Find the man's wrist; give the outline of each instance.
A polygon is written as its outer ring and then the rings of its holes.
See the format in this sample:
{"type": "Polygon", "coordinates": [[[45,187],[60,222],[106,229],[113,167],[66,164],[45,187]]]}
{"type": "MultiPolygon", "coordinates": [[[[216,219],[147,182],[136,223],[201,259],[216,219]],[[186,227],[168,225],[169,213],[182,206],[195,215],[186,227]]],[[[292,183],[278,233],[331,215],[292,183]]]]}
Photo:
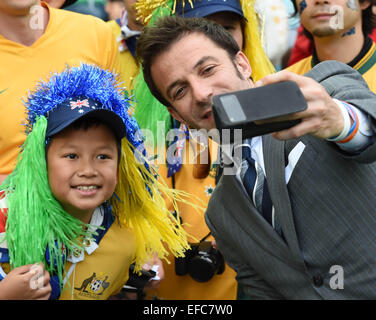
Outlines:
{"type": "Polygon", "coordinates": [[[349,135],[350,130],[354,128],[354,122],[350,117],[348,109],[342,102],[336,99],[332,99],[339,107],[341,111],[341,114],[343,118],[344,124],[343,128],[340,134],[334,137],[333,137],[326,139],[327,141],[336,142],[340,141],[347,138],[349,135]]]}
{"type": "Polygon", "coordinates": [[[349,129],[347,129],[348,123],[344,125],[344,130],[342,130],[341,134],[336,137],[327,140],[335,143],[342,149],[348,152],[358,152],[361,150],[363,150],[373,143],[374,139],[375,133],[371,128],[369,119],[366,113],[349,104],[345,102],[333,99],[340,107],[345,121],[346,118],[352,119],[352,123],[349,129]],[[346,113],[342,111],[346,109],[346,113]]]}

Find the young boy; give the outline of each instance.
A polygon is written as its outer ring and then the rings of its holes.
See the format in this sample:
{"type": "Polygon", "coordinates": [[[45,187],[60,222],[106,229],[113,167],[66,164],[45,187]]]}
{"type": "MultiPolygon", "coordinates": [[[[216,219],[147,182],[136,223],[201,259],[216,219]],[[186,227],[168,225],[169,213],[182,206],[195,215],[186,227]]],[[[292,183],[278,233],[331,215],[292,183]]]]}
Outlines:
{"type": "MultiPolygon", "coordinates": [[[[1,186],[0,223],[0,299],[105,299],[119,292],[127,280],[130,266],[135,261],[137,271],[153,253],[164,259],[166,255],[165,243],[179,256],[188,247],[183,230],[167,209],[149,167],[142,157],[143,144],[137,137],[138,124],[128,114],[129,105],[117,86],[115,75],[96,67],[85,64],[53,76],[48,82],[39,85],[26,104],[28,110],[27,139],[21,150],[15,170],[1,186]]],[[[162,192],[168,196],[172,194],[162,188],[162,192]]]]}

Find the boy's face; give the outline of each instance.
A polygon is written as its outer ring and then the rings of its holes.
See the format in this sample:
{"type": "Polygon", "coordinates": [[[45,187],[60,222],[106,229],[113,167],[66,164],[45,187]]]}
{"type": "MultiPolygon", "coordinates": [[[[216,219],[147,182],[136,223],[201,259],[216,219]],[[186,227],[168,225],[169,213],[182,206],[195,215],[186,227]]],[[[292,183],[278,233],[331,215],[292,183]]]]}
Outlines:
{"type": "Polygon", "coordinates": [[[114,134],[105,125],[99,125],[85,129],[73,129],[69,127],[53,137],[47,152],[47,161],[48,177],[51,190],[55,197],[60,203],[66,212],[88,224],[95,208],[111,197],[115,189],[118,179],[118,154],[117,143],[114,134]]]}

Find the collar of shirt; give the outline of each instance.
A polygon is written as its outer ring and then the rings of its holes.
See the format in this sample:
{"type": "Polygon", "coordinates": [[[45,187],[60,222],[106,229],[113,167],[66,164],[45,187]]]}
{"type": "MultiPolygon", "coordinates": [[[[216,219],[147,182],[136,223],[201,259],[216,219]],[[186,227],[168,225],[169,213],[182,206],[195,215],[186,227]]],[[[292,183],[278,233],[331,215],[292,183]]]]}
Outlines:
{"type": "Polygon", "coordinates": [[[233,144],[235,143],[221,145],[221,156],[223,161],[225,165],[223,174],[234,174],[234,169],[227,170],[226,165],[234,164],[235,168],[235,173],[236,179],[241,182],[240,173],[242,156],[241,153],[241,146],[248,146],[251,150],[251,157],[260,165],[263,170],[265,176],[266,176],[264,164],[263,152],[262,141],[262,136],[258,136],[251,139],[247,139],[243,140],[241,144],[233,144]]]}
{"type": "MultiPolygon", "coordinates": [[[[67,258],[68,261],[75,263],[79,262],[84,260],[84,250],[88,254],[92,253],[99,247],[99,243],[102,238],[104,234],[102,234],[101,237],[94,237],[97,239],[85,239],[84,242],[85,247],[83,251],[79,252],[72,252],[67,258]]],[[[106,232],[113,221],[112,219],[111,223],[107,223],[104,221],[105,215],[104,207],[99,205],[94,211],[91,218],[89,227],[92,231],[102,232],[97,228],[100,226],[104,227],[104,233],[106,232]]],[[[109,214],[111,213],[106,213],[109,214]]]]}

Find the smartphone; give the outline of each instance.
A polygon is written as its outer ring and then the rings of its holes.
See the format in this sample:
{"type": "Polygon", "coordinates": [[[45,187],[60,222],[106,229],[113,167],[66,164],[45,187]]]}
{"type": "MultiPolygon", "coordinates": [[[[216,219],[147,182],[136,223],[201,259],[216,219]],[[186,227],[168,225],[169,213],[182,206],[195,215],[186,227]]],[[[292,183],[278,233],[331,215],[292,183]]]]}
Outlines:
{"type": "Polygon", "coordinates": [[[244,139],[290,128],[300,122],[300,120],[295,120],[260,124],[256,124],[255,121],[277,117],[303,111],[307,108],[307,103],[300,89],[296,83],[292,81],[282,81],[274,84],[213,96],[213,114],[217,129],[221,130],[224,129],[242,129],[242,138],[244,139]]]}

